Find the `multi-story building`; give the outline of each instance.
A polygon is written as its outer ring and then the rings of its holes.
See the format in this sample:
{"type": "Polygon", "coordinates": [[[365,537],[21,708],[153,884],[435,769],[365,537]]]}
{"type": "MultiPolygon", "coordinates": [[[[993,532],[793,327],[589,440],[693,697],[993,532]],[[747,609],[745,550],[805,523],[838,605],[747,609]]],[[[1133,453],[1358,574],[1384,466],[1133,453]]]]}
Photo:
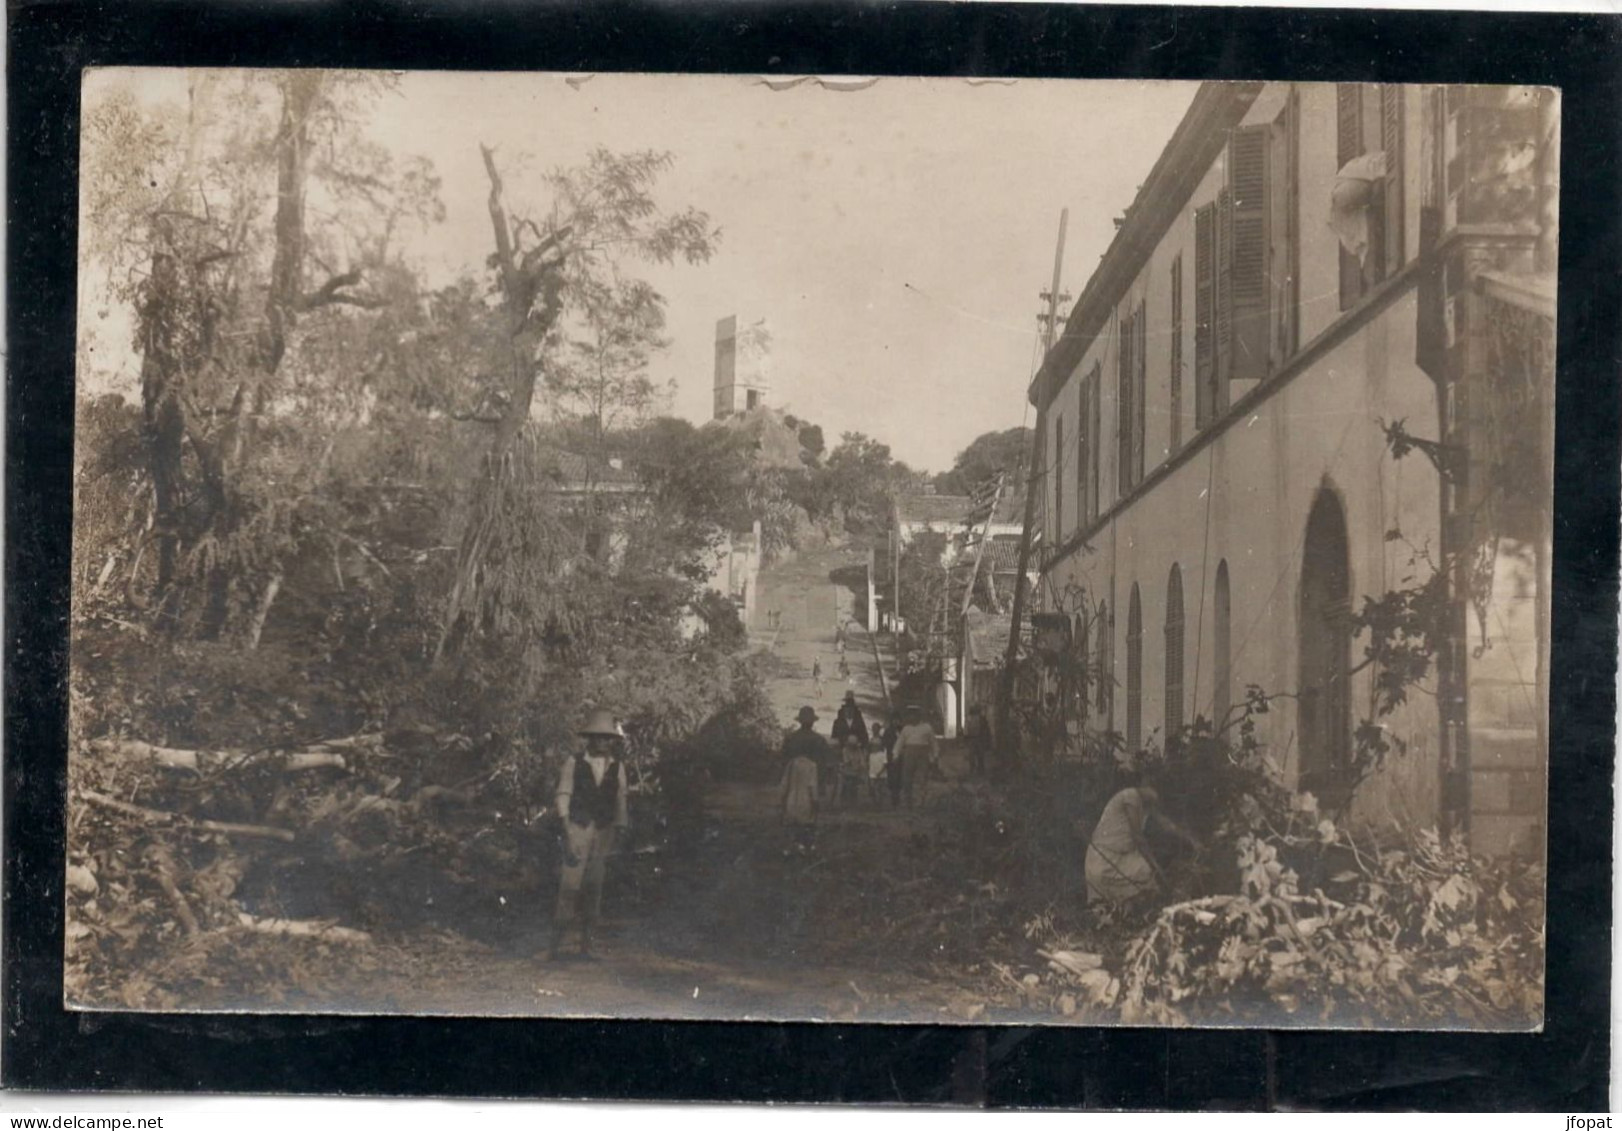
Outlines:
{"type": "Polygon", "coordinates": [[[1256,722],[1267,753],[1292,785],[1349,806],[1354,818],[1464,827],[1480,850],[1542,849],[1545,796],[1555,237],[1558,193],[1558,94],[1529,88],[1267,83],[1205,83],[1148,177],[1028,392],[1038,410],[1045,458],[1041,608],[1074,614],[1072,646],[1093,675],[1074,706],[1084,728],[1118,732],[1131,750],[1166,743],[1196,719],[1235,719],[1252,686],[1275,698],[1256,722]],[[1429,662],[1398,704],[1388,692],[1416,651],[1429,662]],[[1364,757],[1386,735],[1391,750],[1366,778],[1364,757]],[[1368,658],[1374,639],[1402,646],[1368,658]],[[1367,601],[1398,595],[1371,613],[1367,601]]]}

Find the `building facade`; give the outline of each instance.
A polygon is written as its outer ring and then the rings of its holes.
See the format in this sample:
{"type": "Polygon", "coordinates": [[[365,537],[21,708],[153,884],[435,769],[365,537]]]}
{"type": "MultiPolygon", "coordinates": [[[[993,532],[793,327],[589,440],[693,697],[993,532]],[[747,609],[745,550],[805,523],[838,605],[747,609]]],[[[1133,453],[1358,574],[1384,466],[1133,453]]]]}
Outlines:
{"type": "Polygon", "coordinates": [[[1268,756],[1293,786],[1348,805],[1357,819],[1464,827],[1482,851],[1541,851],[1544,824],[1554,261],[1558,156],[1558,95],[1544,90],[1351,84],[1205,83],[1143,187],[1030,388],[1044,444],[1042,608],[1074,616],[1072,643],[1094,675],[1075,708],[1083,727],[1120,733],[1129,749],[1161,746],[1200,717],[1220,728],[1241,714],[1249,687],[1275,698],[1255,721],[1268,756]],[[1367,652],[1383,614],[1422,639],[1428,669],[1398,704],[1387,694],[1398,651],[1367,652]],[[1391,750],[1367,777],[1360,759],[1385,734],[1391,750]]]}

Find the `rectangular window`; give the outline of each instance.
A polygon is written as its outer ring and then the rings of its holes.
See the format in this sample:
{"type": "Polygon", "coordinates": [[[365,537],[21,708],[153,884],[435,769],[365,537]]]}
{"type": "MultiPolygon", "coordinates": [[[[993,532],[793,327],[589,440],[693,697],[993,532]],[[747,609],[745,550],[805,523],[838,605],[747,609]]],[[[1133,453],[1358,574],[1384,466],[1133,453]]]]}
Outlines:
{"type": "MultiPolygon", "coordinates": [[[[1363,154],[1363,110],[1362,83],[1338,83],[1336,87],[1337,119],[1336,150],[1337,172],[1355,158],[1363,154]]],[[[1341,310],[1347,310],[1361,298],[1364,290],[1362,266],[1355,255],[1342,245],[1339,249],[1339,293],[1341,310]]]]}
{"type": "Polygon", "coordinates": [[[1273,123],[1271,140],[1272,156],[1269,166],[1269,216],[1273,240],[1270,255],[1272,342],[1272,370],[1280,369],[1299,349],[1299,299],[1299,94],[1292,85],[1284,109],[1273,123]]]}
{"type": "Polygon", "coordinates": [[[1384,211],[1383,222],[1384,236],[1383,275],[1389,278],[1405,261],[1404,232],[1404,88],[1397,84],[1382,84],[1380,88],[1381,116],[1381,132],[1380,143],[1386,155],[1386,175],[1383,194],[1384,211]]]}
{"type": "Polygon", "coordinates": [[[1100,362],[1095,364],[1090,379],[1090,414],[1085,423],[1089,438],[1089,491],[1087,503],[1089,518],[1097,519],[1101,509],[1101,476],[1100,469],[1102,436],[1101,430],[1102,366],[1100,362]]]}
{"type": "Polygon", "coordinates": [[[1076,505],[1078,517],[1078,527],[1085,527],[1094,517],[1089,505],[1090,491],[1089,475],[1091,466],[1090,437],[1088,426],[1091,413],[1091,382],[1089,374],[1079,380],[1079,409],[1076,428],[1077,439],[1076,480],[1076,505]]]}
{"type": "Polygon", "coordinates": [[[1340,298],[1342,311],[1355,304],[1375,283],[1392,275],[1404,263],[1404,123],[1403,88],[1398,84],[1337,83],[1337,160],[1339,169],[1358,156],[1381,151],[1385,158],[1385,175],[1374,186],[1367,209],[1367,249],[1361,264],[1349,250],[1341,247],[1340,298]]]}
{"type": "Polygon", "coordinates": [[[1230,333],[1233,353],[1228,375],[1234,381],[1256,381],[1266,376],[1270,354],[1269,343],[1270,240],[1268,199],[1271,126],[1240,127],[1231,132],[1229,145],[1228,180],[1231,208],[1228,237],[1231,241],[1228,277],[1230,333]]]}
{"type": "Polygon", "coordinates": [[[1169,387],[1170,391],[1169,452],[1174,455],[1181,446],[1182,411],[1183,305],[1182,256],[1180,252],[1173,260],[1171,269],[1169,387]]]}
{"type": "Polygon", "coordinates": [[[1216,207],[1214,203],[1199,207],[1195,213],[1195,364],[1196,430],[1204,429],[1215,417],[1216,352],[1215,347],[1216,261],[1216,207]]]}
{"type": "Polygon", "coordinates": [[[1132,355],[1136,342],[1136,334],[1132,317],[1128,315],[1120,320],[1117,347],[1118,358],[1117,467],[1117,499],[1124,498],[1134,485],[1132,443],[1135,415],[1133,404],[1133,392],[1135,381],[1135,366],[1132,355]]]}
{"type": "Polygon", "coordinates": [[[1234,351],[1233,323],[1234,307],[1233,273],[1234,229],[1233,193],[1230,187],[1224,187],[1219,193],[1216,202],[1214,340],[1216,370],[1213,385],[1213,416],[1219,416],[1226,411],[1229,402],[1228,387],[1233,373],[1234,351]]]}
{"type": "Polygon", "coordinates": [[[1134,397],[1133,448],[1134,486],[1142,482],[1145,474],[1146,432],[1146,377],[1147,331],[1146,302],[1140,300],[1134,320],[1137,338],[1133,353],[1135,366],[1134,377],[1134,397]]]}

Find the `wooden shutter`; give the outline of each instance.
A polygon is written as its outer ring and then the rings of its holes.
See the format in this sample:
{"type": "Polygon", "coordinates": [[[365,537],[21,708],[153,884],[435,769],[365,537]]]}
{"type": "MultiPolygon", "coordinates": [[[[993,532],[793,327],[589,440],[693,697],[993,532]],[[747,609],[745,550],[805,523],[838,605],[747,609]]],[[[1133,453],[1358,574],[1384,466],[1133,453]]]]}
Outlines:
{"type": "Polygon", "coordinates": [[[1137,333],[1137,340],[1134,350],[1135,374],[1134,407],[1134,483],[1141,483],[1145,476],[1146,454],[1146,391],[1147,322],[1145,301],[1139,302],[1134,322],[1137,333]]]}
{"type": "Polygon", "coordinates": [[[1054,464],[1053,468],[1054,496],[1054,527],[1053,531],[1054,545],[1058,546],[1064,544],[1066,529],[1063,507],[1064,495],[1064,422],[1062,414],[1055,417],[1054,430],[1054,464]]]}
{"type": "Polygon", "coordinates": [[[1232,358],[1230,376],[1233,380],[1261,379],[1266,376],[1269,344],[1268,324],[1270,279],[1268,269],[1269,232],[1268,195],[1271,126],[1263,125],[1237,128],[1230,135],[1228,169],[1229,189],[1232,202],[1230,278],[1231,282],[1232,358]]]}
{"type": "Polygon", "coordinates": [[[1078,527],[1084,527],[1092,517],[1089,510],[1089,485],[1088,480],[1090,461],[1088,422],[1090,417],[1091,390],[1088,378],[1084,375],[1079,381],[1079,406],[1076,429],[1077,439],[1076,483],[1076,505],[1078,527]]]}
{"type": "Polygon", "coordinates": [[[1215,371],[1213,389],[1213,415],[1220,415],[1228,406],[1228,383],[1233,371],[1233,300],[1232,277],[1233,247],[1233,203],[1231,191],[1225,188],[1219,192],[1217,201],[1216,264],[1214,280],[1215,288],[1215,371]]]}
{"type": "Polygon", "coordinates": [[[1385,242],[1383,264],[1386,276],[1395,272],[1404,262],[1404,134],[1403,87],[1396,84],[1382,84],[1380,88],[1381,110],[1381,145],[1385,152],[1387,172],[1384,189],[1384,236],[1385,242]]]}
{"type": "Polygon", "coordinates": [[[1135,343],[1135,332],[1132,319],[1130,315],[1120,321],[1118,344],[1117,498],[1123,498],[1133,486],[1132,475],[1131,440],[1134,414],[1132,404],[1133,369],[1132,348],[1135,343]]]}
{"type": "Polygon", "coordinates": [[[1214,416],[1215,349],[1214,324],[1215,313],[1216,223],[1214,203],[1197,208],[1195,215],[1195,357],[1196,430],[1203,429],[1214,416]]]}
{"type": "MultiPolygon", "coordinates": [[[[1363,152],[1362,83],[1341,83],[1336,86],[1337,100],[1337,171],[1363,152]]],[[[1342,246],[1339,250],[1339,279],[1340,309],[1345,311],[1363,295],[1363,264],[1342,246]]]]}
{"type": "Polygon", "coordinates": [[[1100,480],[1101,412],[1102,363],[1096,363],[1090,380],[1091,392],[1091,413],[1088,426],[1090,439],[1089,492],[1089,515],[1095,519],[1100,512],[1101,487],[1100,480]]]}
{"type": "Polygon", "coordinates": [[[1173,260],[1171,267],[1169,386],[1170,395],[1169,452],[1175,454],[1181,446],[1181,436],[1183,332],[1182,257],[1180,253],[1173,260]]]}
{"type": "Polygon", "coordinates": [[[1273,189],[1282,194],[1281,206],[1273,210],[1274,215],[1282,214],[1283,228],[1279,260],[1284,276],[1278,291],[1279,303],[1273,319],[1278,328],[1278,356],[1281,364],[1293,356],[1299,348],[1300,210],[1299,192],[1300,128],[1300,100],[1298,91],[1292,84],[1283,116],[1282,159],[1271,172],[1273,189]]]}

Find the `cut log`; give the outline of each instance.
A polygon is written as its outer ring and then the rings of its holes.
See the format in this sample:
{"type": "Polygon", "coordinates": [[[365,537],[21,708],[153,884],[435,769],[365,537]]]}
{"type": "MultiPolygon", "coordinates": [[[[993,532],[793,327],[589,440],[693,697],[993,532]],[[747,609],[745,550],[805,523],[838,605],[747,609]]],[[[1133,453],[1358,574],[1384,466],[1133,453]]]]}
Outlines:
{"type": "Polygon", "coordinates": [[[151,809],[120,801],[89,790],[80,790],[77,795],[90,804],[137,818],[147,823],[219,833],[226,835],[268,839],[291,843],[296,840],[295,834],[289,830],[264,826],[250,825],[191,818],[182,815],[151,809]]]}
{"type": "MultiPolygon", "coordinates": [[[[132,739],[98,739],[91,742],[92,749],[101,752],[121,753],[138,758],[148,758],[165,768],[196,772],[216,759],[222,767],[228,768],[245,763],[253,757],[248,751],[226,750],[213,752],[163,747],[132,739]]],[[[347,769],[347,764],[342,754],[321,750],[306,750],[285,754],[279,761],[280,768],[289,772],[328,767],[347,769]]]]}
{"type": "Polygon", "coordinates": [[[369,943],[372,937],[366,932],[338,926],[332,923],[312,920],[259,919],[245,912],[238,916],[242,926],[257,933],[280,936],[311,937],[332,941],[356,943],[369,943]]]}

